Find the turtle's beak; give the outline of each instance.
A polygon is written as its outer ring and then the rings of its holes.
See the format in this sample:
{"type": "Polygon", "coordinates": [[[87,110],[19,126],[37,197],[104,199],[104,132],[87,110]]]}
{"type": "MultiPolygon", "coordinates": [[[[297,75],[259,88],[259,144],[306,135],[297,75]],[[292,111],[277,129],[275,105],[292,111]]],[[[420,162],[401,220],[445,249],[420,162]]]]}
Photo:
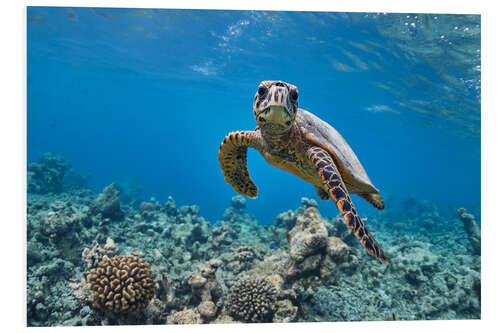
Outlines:
{"type": "Polygon", "coordinates": [[[271,123],[283,126],[287,128],[291,126],[291,117],[289,111],[284,106],[278,105],[273,105],[268,107],[260,114],[259,119],[260,120],[266,123],[271,123]]]}

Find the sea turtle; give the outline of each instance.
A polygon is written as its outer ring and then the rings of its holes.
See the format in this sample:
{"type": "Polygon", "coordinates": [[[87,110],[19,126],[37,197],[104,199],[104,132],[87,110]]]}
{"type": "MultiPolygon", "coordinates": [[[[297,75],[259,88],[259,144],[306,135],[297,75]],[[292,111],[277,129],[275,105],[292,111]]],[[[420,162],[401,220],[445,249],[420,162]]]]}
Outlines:
{"type": "Polygon", "coordinates": [[[330,125],[313,114],[298,107],[298,90],[296,86],[282,81],[268,81],[260,82],[254,98],[254,116],[258,126],[252,131],[231,131],[224,139],[219,148],[218,157],[225,180],[239,193],[252,198],[257,198],[257,187],[250,178],[247,167],[247,148],[251,147],[259,151],[268,163],[278,168],[289,172],[314,185],[319,196],[323,200],[332,199],[343,216],[347,224],[369,253],[387,264],[387,260],[382,249],[366,228],[358,214],[348,193],[357,194],[378,209],[384,209],[384,203],[381,195],[371,182],[363,167],[351,148],[339,133],[330,125]]]}

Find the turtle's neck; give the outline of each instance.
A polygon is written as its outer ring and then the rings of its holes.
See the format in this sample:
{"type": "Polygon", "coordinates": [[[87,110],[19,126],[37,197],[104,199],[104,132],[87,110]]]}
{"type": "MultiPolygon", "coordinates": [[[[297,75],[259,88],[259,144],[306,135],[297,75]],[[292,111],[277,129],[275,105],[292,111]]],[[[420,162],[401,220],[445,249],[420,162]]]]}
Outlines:
{"type": "Polygon", "coordinates": [[[266,131],[261,128],[261,134],[264,140],[268,145],[273,146],[283,146],[281,147],[287,146],[289,142],[296,138],[299,130],[297,124],[294,122],[291,127],[287,130],[283,132],[276,134],[269,131],[266,131]]]}

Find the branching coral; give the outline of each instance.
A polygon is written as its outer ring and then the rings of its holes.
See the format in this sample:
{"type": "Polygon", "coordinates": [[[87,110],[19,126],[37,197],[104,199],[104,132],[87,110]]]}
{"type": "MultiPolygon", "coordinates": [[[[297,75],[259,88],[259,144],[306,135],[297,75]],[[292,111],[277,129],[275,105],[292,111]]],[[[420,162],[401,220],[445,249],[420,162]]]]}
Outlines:
{"type": "Polygon", "coordinates": [[[102,261],[98,263],[98,267],[91,270],[88,277],[93,293],[93,307],[103,310],[110,310],[116,312],[125,312],[141,310],[145,308],[153,297],[155,293],[155,285],[153,279],[152,272],[148,263],[144,262],[143,259],[132,255],[123,255],[110,258],[104,257],[102,261]]]}
{"type": "Polygon", "coordinates": [[[86,268],[89,269],[96,268],[98,263],[106,256],[108,257],[112,257],[118,254],[118,249],[112,239],[108,237],[103,248],[98,244],[97,240],[93,240],[91,249],[85,247],[82,253],[82,260],[86,268]]]}
{"type": "Polygon", "coordinates": [[[245,321],[246,322],[270,322],[273,317],[275,309],[275,304],[277,300],[277,290],[268,278],[254,277],[242,277],[231,287],[228,305],[230,315],[236,319],[245,321]]]}

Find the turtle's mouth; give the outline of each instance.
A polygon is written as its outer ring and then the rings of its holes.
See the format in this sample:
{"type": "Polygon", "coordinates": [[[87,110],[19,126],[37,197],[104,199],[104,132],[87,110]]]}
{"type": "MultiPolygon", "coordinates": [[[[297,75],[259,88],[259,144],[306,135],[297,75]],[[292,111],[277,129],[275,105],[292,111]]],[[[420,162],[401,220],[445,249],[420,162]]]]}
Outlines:
{"type": "Polygon", "coordinates": [[[260,127],[264,130],[276,133],[280,133],[287,130],[291,127],[292,122],[292,118],[289,112],[286,107],[282,106],[269,106],[261,111],[257,117],[257,121],[260,127]]]}
{"type": "Polygon", "coordinates": [[[269,106],[261,111],[258,118],[258,121],[264,123],[275,123],[290,127],[292,118],[290,113],[285,106],[269,106]]]}

